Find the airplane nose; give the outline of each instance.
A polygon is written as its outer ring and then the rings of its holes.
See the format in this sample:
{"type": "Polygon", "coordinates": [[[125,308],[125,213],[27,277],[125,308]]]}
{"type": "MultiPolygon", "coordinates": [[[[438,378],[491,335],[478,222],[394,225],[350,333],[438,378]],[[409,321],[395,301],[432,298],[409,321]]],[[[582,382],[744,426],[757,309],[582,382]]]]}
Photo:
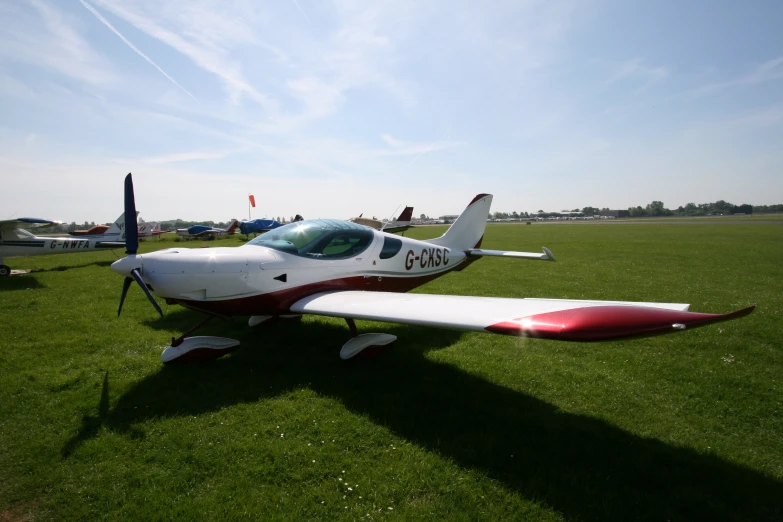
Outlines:
{"type": "Polygon", "coordinates": [[[111,269],[115,272],[126,277],[131,277],[131,271],[134,269],[141,269],[143,265],[141,255],[131,255],[116,261],[111,265],[111,269]]]}

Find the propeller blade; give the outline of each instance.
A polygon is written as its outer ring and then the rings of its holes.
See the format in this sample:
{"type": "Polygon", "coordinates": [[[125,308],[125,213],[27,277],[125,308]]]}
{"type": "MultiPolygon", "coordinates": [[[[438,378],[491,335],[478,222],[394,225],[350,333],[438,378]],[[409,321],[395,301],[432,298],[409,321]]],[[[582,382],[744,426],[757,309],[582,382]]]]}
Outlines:
{"type": "Polygon", "coordinates": [[[131,272],[131,274],[136,281],[147,296],[147,297],[155,308],[156,309],[162,318],[163,316],[163,312],[154,297],[152,297],[152,293],[142,278],[138,268],[134,268],[131,272]]]}
{"type": "Polygon", "coordinates": [[[135,199],[133,187],[132,176],[130,172],[125,179],[125,199],[124,203],[125,219],[126,253],[130,255],[136,254],[138,249],[138,231],[136,214],[135,199]]]}
{"type": "Polygon", "coordinates": [[[133,282],[133,278],[127,276],[124,280],[122,292],[118,310],[118,318],[120,316],[124,301],[126,297],[128,290],[133,282]]]}
{"type": "Polygon", "coordinates": [[[148,299],[153,305],[160,315],[162,318],[163,316],[162,311],[158,304],[152,295],[149,289],[146,284],[142,278],[140,272],[136,269],[131,270],[131,274],[136,281],[142,289],[146,295],[148,299]]]}

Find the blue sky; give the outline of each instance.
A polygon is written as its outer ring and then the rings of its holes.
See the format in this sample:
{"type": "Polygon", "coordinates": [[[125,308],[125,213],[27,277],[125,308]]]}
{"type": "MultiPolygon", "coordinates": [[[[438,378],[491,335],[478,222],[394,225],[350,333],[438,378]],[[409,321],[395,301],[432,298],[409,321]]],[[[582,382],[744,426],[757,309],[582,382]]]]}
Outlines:
{"type": "Polygon", "coordinates": [[[561,210],[587,206],[624,208],[661,200],[669,207],[724,199],[734,203],[783,204],[783,1],[636,1],[617,0],[539,1],[474,1],[152,0],[11,0],[0,4],[0,217],[32,216],[71,221],[111,221],[122,211],[122,176],[133,171],[138,208],[146,220],[178,218],[216,220],[247,216],[247,193],[256,196],[255,217],[304,215],[310,217],[386,216],[405,203],[428,215],[456,214],[479,192],[495,193],[493,211],[561,210]]]}

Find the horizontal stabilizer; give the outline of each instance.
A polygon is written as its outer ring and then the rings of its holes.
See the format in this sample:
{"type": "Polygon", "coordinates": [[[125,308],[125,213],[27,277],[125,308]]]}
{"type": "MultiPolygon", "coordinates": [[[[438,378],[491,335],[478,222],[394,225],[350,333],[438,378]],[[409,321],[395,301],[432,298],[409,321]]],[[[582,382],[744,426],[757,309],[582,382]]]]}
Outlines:
{"type": "Polygon", "coordinates": [[[466,250],[466,254],[472,256],[486,256],[509,257],[518,258],[535,259],[551,261],[556,261],[555,257],[550,250],[543,246],[543,253],[518,252],[514,251],[489,250],[483,249],[472,249],[466,250]]]}

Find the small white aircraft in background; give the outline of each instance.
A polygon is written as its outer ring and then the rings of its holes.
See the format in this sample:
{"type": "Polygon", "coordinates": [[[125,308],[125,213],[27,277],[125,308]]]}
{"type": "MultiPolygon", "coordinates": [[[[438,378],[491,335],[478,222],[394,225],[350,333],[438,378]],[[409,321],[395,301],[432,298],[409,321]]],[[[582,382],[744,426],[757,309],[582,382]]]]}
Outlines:
{"type": "Polygon", "coordinates": [[[166,233],[160,229],[160,224],[156,222],[152,223],[145,222],[141,220],[138,225],[138,235],[139,239],[153,237],[158,237],[164,233],[166,233]]]}
{"type": "MultiPolygon", "coordinates": [[[[309,314],[345,318],[353,336],[342,348],[339,355],[346,360],[371,347],[387,345],[397,339],[394,335],[373,333],[358,335],[354,320],[360,319],[569,341],[597,341],[669,333],[748,315],[755,306],[726,314],[691,313],[687,304],[522,298],[524,299],[403,293],[452,271],[459,271],[484,255],[518,259],[555,260],[551,252],[544,247],[543,254],[480,249],[492,198],[489,194],[478,194],[442,237],[423,241],[388,234],[348,221],[317,219],[288,224],[261,235],[242,246],[201,249],[174,248],[138,255],[138,238],[129,232],[127,242],[128,256],[113,263],[111,269],[125,277],[118,312],[119,316],[128,289],[135,280],[162,317],[162,312],[151,291],[166,299],[167,304],[179,304],[209,315],[203,322],[173,341],[162,353],[163,363],[219,357],[238,346],[237,340],[207,336],[187,336],[215,316],[250,316],[250,327],[273,318],[309,314]]],[[[125,216],[136,215],[131,174],[125,178],[125,216]]],[[[132,216],[125,227],[130,231],[137,230],[132,216]]]]}
{"type": "Polygon", "coordinates": [[[396,220],[390,221],[384,221],[368,218],[363,218],[362,215],[348,219],[352,222],[367,226],[373,229],[391,233],[404,231],[411,227],[411,222],[413,214],[413,207],[406,207],[396,220]]]}
{"type": "Polygon", "coordinates": [[[234,234],[239,222],[237,219],[231,219],[229,225],[226,229],[207,226],[208,225],[193,225],[187,228],[175,230],[177,235],[186,239],[213,239],[219,236],[224,236],[230,234],[234,234]]]}
{"type": "MultiPolygon", "coordinates": [[[[104,233],[91,235],[51,237],[44,237],[36,236],[23,228],[54,226],[63,223],[35,218],[22,218],[10,220],[0,221],[0,276],[8,276],[11,272],[10,268],[2,263],[7,258],[70,253],[121,248],[125,246],[125,214],[123,213],[104,233]]],[[[137,214],[134,210],[134,222],[137,214]]]]}

